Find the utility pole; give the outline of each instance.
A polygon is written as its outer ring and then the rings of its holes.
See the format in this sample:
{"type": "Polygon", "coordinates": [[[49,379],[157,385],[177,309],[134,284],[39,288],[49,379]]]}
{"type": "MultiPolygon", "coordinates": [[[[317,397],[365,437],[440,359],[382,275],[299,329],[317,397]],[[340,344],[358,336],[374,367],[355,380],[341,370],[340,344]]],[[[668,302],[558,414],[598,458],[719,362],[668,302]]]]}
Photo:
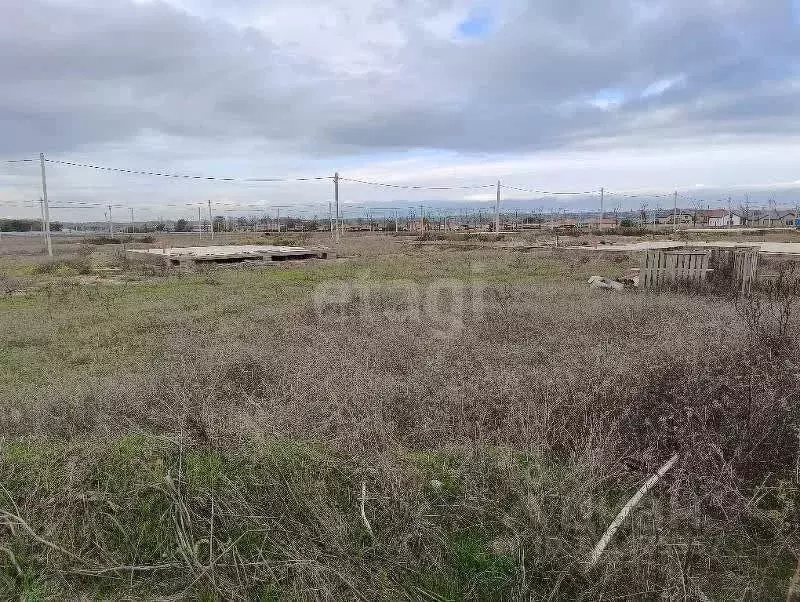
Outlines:
{"type": "Polygon", "coordinates": [[[275,210],[277,211],[276,224],[277,233],[280,234],[281,230],[280,217],[280,207],[275,210]]]}
{"type": "Polygon", "coordinates": [[[335,238],[334,229],[334,224],[332,210],[332,202],[329,201],[329,219],[331,238],[333,239],[335,238]]]}
{"type": "Polygon", "coordinates": [[[498,179],[496,187],[496,193],[495,216],[495,233],[499,235],[500,229],[500,218],[499,213],[500,207],[501,183],[498,179]]]}
{"type": "Polygon", "coordinates": [[[212,241],[214,238],[214,231],[213,218],[211,200],[208,200],[208,208],[210,227],[210,235],[212,241]]]}
{"type": "Polygon", "coordinates": [[[134,232],[134,210],[131,206],[130,210],[130,214],[131,218],[130,217],[131,229],[130,231],[132,235],[134,232]]]}
{"type": "Polygon", "coordinates": [[[47,192],[45,161],[44,153],[40,153],[41,174],[42,192],[44,211],[44,219],[45,239],[47,251],[49,257],[53,257],[50,227],[50,223],[49,206],[47,192]]]}
{"type": "Polygon", "coordinates": [[[336,230],[335,241],[337,245],[340,242],[341,232],[341,218],[339,198],[339,173],[335,171],[334,178],[334,197],[336,216],[336,230]]]}
{"type": "Polygon", "coordinates": [[[110,203],[108,206],[109,227],[109,234],[113,236],[113,231],[112,210],[112,206],[110,203]]]}
{"type": "Polygon", "coordinates": [[[420,204],[420,218],[421,232],[425,233],[424,232],[425,230],[424,215],[424,208],[422,204],[420,204]]]}
{"type": "Polygon", "coordinates": [[[600,192],[600,212],[598,222],[598,229],[601,229],[602,227],[604,216],[604,188],[601,187],[600,192]]]}
{"type": "Polygon", "coordinates": [[[203,230],[201,212],[201,207],[199,204],[197,208],[198,210],[198,227],[199,237],[202,241],[202,234],[203,230]]]}
{"type": "Polygon", "coordinates": [[[44,209],[43,200],[40,199],[39,202],[40,206],[41,220],[41,236],[43,240],[45,237],[45,224],[44,209]]]}
{"type": "Polygon", "coordinates": [[[678,195],[677,191],[678,190],[674,191],[674,199],[673,218],[673,222],[674,230],[676,233],[678,228],[677,221],[677,201],[678,195]]]}
{"type": "Polygon", "coordinates": [[[395,232],[396,234],[399,232],[399,228],[398,213],[396,209],[394,213],[395,219],[395,232]]]}

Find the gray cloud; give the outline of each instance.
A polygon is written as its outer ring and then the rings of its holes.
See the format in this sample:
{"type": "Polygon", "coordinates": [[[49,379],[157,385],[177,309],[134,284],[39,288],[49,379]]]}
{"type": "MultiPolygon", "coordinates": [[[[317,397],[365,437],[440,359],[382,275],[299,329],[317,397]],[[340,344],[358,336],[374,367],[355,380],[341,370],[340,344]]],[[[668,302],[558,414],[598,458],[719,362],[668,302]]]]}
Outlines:
{"type": "Polygon", "coordinates": [[[32,0],[0,6],[0,152],[3,156],[45,151],[56,154],[87,153],[106,144],[132,144],[143,135],[156,134],[175,140],[176,157],[205,146],[222,154],[243,143],[270,152],[318,156],[415,148],[476,152],[502,152],[579,147],[598,141],[630,145],[642,140],[731,135],[789,136],[800,133],[798,71],[800,35],[789,1],[705,0],[577,0],[503,1],[492,4],[493,26],[487,37],[470,40],[453,39],[457,15],[467,16],[470,3],[448,0],[408,3],[397,0],[376,0],[356,9],[347,1],[307,3],[303,12],[290,0],[277,0],[265,9],[262,2],[239,0],[220,9],[210,2],[150,2],[79,0],[32,0]],[[623,101],[606,109],[589,102],[601,90],[618,90],[623,101]],[[681,83],[644,99],[642,92],[656,81],[678,77],[681,83]],[[451,28],[443,16],[456,15],[451,28]],[[434,27],[441,16],[446,26],[434,27]]]}

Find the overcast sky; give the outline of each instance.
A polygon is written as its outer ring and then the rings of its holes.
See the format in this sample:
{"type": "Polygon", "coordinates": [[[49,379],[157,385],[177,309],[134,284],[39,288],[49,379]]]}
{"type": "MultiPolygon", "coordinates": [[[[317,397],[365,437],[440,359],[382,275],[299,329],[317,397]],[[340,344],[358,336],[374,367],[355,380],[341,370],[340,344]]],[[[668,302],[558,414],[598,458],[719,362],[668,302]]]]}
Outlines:
{"type": "MultiPolygon", "coordinates": [[[[242,178],[325,176],[338,170],[345,177],[401,184],[460,185],[502,183],[539,190],[681,190],[686,198],[713,198],[729,189],[734,195],[766,191],[787,202],[800,194],[800,0],[253,0],[3,0],[0,4],[0,159],[46,157],[123,168],[242,178]]],[[[172,212],[168,205],[213,199],[217,203],[318,204],[308,211],[325,210],[333,192],[330,181],[268,184],[177,181],[48,164],[49,193],[53,203],[97,200],[136,208],[140,215],[172,212]]],[[[477,201],[493,199],[493,190],[409,191],[342,183],[342,201],[396,206],[437,200],[477,201]]],[[[41,195],[37,163],[0,164],[0,202],[36,199],[41,195]]],[[[97,218],[99,212],[59,210],[59,219],[97,218]]],[[[552,206],[570,202],[568,197],[549,197],[530,204],[552,206]]],[[[527,193],[504,189],[508,202],[532,197],[527,193]]],[[[619,199],[626,206],[638,206],[639,200],[619,199]]],[[[18,212],[7,204],[0,213],[18,212]]],[[[592,203],[586,196],[572,203],[592,203]]]]}

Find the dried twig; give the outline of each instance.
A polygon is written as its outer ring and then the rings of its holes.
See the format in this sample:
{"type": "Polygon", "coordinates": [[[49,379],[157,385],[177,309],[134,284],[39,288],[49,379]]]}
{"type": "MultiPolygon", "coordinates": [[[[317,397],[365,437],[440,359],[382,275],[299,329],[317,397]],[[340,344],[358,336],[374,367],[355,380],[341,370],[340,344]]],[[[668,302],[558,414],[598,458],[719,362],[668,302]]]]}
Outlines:
{"type": "Polygon", "coordinates": [[[39,536],[29,525],[26,521],[19,516],[4,510],[0,510],[0,517],[4,518],[11,523],[20,525],[30,536],[40,543],[63,554],[68,557],[81,563],[86,564],[86,560],[70,552],[62,547],[39,536]]]}

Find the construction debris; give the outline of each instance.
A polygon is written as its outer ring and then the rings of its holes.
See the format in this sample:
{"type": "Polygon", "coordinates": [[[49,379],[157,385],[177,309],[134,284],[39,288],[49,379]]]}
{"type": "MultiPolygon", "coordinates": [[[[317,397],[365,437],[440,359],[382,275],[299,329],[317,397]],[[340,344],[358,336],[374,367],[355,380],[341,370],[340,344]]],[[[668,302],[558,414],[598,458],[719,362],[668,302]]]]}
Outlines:
{"type": "Polygon", "coordinates": [[[597,275],[589,277],[588,281],[591,289],[612,289],[610,290],[621,291],[625,289],[625,285],[619,281],[597,275]]]}
{"type": "Polygon", "coordinates": [[[323,247],[302,248],[298,247],[267,245],[219,245],[217,246],[157,248],[141,249],[131,249],[127,251],[129,257],[150,258],[156,262],[162,262],[169,266],[192,266],[202,264],[224,264],[254,262],[274,262],[290,260],[329,259],[332,255],[329,250],[323,247]]]}

